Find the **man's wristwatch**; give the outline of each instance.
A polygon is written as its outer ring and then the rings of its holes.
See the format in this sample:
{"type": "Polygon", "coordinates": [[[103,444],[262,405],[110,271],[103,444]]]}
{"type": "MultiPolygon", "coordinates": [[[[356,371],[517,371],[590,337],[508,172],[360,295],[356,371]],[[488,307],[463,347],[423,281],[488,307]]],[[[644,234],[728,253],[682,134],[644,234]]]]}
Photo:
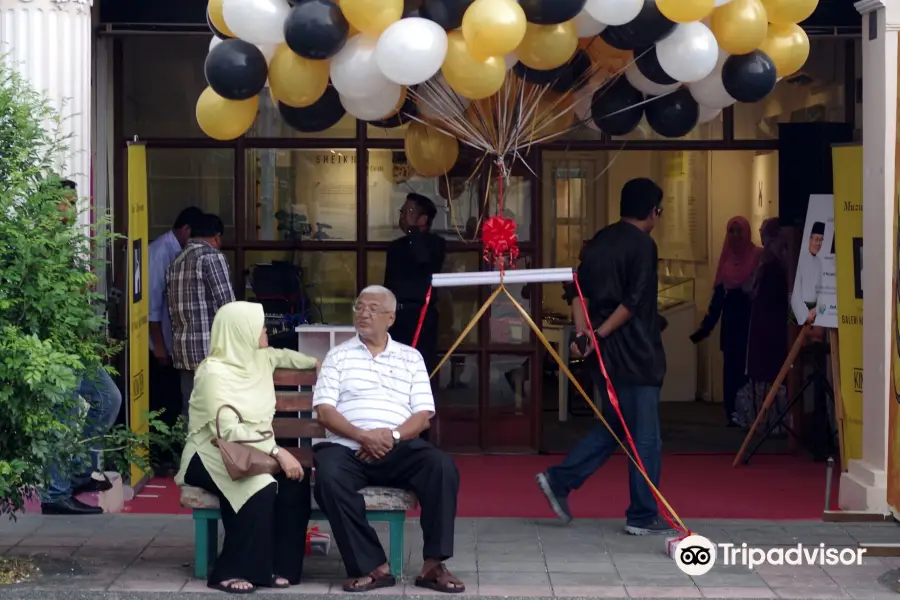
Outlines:
{"type": "Polygon", "coordinates": [[[397,446],[401,440],[401,435],[399,431],[398,430],[394,430],[392,431],[392,435],[394,442],[394,446],[397,446]]]}
{"type": "Polygon", "coordinates": [[[270,453],[269,452],[270,457],[275,458],[277,459],[280,449],[277,445],[276,447],[274,447],[270,453]]]}

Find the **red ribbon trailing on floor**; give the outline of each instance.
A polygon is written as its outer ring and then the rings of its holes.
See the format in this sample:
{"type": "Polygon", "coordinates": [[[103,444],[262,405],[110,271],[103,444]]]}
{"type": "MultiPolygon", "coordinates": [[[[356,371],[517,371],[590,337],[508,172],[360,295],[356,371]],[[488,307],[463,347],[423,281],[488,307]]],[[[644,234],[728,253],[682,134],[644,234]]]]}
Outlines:
{"type": "MultiPolygon", "coordinates": [[[[587,307],[578,279],[577,274],[573,273],[573,279],[586,321],[590,326],[594,351],[602,374],[606,384],[606,388],[611,406],[613,407],[621,423],[627,441],[639,469],[647,476],[647,473],[620,408],[618,398],[602,358],[596,334],[588,314],[587,307]]],[[[690,531],[677,525],[672,518],[662,502],[659,492],[651,487],[651,489],[661,514],[670,527],[675,530],[684,533],[684,537],[690,536],[690,531]]]]}

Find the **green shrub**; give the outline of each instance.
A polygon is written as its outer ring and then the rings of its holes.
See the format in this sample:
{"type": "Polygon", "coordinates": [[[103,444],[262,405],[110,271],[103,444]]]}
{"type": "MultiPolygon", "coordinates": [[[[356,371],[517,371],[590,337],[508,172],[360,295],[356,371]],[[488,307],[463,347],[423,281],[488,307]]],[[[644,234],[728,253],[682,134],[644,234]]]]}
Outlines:
{"type": "MultiPolygon", "coordinates": [[[[95,291],[100,263],[92,258],[92,246],[104,252],[110,240],[108,221],[101,221],[91,233],[76,225],[77,216],[56,173],[66,173],[61,157],[65,154],[67,138],[61,134],[63,122],[44,99],[18,74],[0,64],[0,514],[21,510],[28,495],[45,484],[47,465],[56,460],[64,472],[75,456],[86,455],[90,440],[82,439],[83,418],[66,420],[65,416],[83,408],[83,402],[73,394],[81,374],[95,372],[122,346],[108,341],[104,298],[95,291]]],[[[102,440],[118,467],[135,459],[140,465],[151,435],[135,435],[119,427],[102,440]]],[[[153,427],[160,425],[151,415],[153,427]]]]}

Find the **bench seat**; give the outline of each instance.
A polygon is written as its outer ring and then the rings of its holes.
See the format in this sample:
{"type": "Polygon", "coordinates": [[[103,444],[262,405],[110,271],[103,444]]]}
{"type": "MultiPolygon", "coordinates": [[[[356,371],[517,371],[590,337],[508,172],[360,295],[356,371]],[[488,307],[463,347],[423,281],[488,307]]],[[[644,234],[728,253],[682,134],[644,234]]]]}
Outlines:
{"type": "MultiPolygon", "coordinates": [[[[418,503],[414,493],[403,490],[386,487],[366,487],[360,493],[365,497],[366,511],[401,511],[405,512],[417,509],[418,503]]],[[[181,505],[186,508],[219,510],[219,499],[214,495],[200,488],[185,485],[181,490],[181,505]]],[[[312,503],[313,510],[319,510],[314,497],[312,503]]]]}

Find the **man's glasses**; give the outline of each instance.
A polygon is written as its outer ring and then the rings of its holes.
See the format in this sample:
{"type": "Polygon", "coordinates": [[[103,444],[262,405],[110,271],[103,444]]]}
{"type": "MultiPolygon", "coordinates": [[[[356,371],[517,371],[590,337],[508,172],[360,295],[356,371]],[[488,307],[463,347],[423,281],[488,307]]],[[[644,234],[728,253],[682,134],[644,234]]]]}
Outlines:
{"type": "Polygon", "coordinates": [[[394,311],[388,311],[383,309],[377,305],[366,305],[354,304],[352,308],[353,312],[357,314],[363,315],[368,314],[376,316],[389,314],[394,311]]]}
{"type": "Polygon", "coordinates": [[[660,206],[659,206],[655,208],[655,213],[657,217],[661,217],[663,213],[663,208],[660,206]]]}

